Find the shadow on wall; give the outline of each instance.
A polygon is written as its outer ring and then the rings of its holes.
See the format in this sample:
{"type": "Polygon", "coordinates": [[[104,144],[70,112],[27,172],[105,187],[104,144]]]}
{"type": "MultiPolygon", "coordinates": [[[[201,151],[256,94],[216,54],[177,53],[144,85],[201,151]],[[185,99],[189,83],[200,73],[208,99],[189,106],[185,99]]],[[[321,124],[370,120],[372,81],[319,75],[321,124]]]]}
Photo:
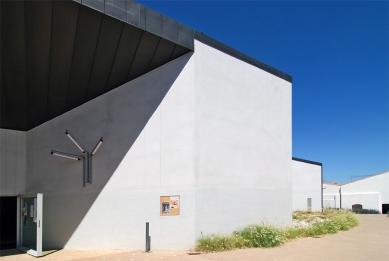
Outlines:
{"type": "MultiPolygon", "coordinates": [[[[109,209],[123,207],[123,199],[117,199],[117,206],[106,206],[106,210],[96,216],[88,216],[88,222],[83,221],[94,203],[127,153],[133,145],[192,56],[192,53],[188,53],[124,85],[77,108],[31,130],[27,134],[27,175],[26,194],[43,193],[44,197],[44,220],[43,233],[44,247],[51,248],[59,248],[70,247],[87,242],[89,246],[96,240],[102,240],[99,236],[99,230],[104,228],[104,224],[96,225],[100,221],[112,222],[109,209]],[[83,155],[65,134],[65,130],[69,130],[88,151],[93,148],[100,137],[104,137],[104,142],[93,159],[93,184],[83,187],[82,180],[83,163],[49,155],[52,149],[78,155],[83,155]],[[70,239],[76,233],[76,240],[72,240],[71,246],[67,246],[70,239]],[[82,231],[77,231],[83,222],[82,231]]],[[[145,189],[145,184],[140,184],[138,189],[145,189]]]]}

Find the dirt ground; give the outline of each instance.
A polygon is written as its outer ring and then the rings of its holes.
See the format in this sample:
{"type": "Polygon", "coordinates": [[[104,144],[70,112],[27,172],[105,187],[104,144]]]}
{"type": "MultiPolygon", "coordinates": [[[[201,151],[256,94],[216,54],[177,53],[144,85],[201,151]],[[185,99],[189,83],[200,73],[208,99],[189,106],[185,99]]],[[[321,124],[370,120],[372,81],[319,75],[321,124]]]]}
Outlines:
{"type": "MultiPolygon", "coordinates": [[[[360,225],[346,232],[341,232],[337,234],[324,236],[320,238],[310,238],[297,240],[293,242],[288,243],[281,247],[269,249],[248,249],[217,253],[212,253],[196,255],[188,255],[188,251],[154,251],[150,253],[144,253],[140,250],[128,251],[130,250],[95,250],[91,251],[81,250],[60,250],[40,258],[40,261],[80,260],[85,261],[108,261],[141,260],[145,261],[158,260],[191,260],[195,261],[210,260],[251,260],[276,261],[281,260],[285,261],[290,260],[313,261],[360,261],[389,261],[389,217],[386,215],[357,215],[360,220],[360,225]]],[[[2,250],[0,253],[0,261],[10,260],[15,261],[33,260],[36,258],[16,250],[2,250]]]]}

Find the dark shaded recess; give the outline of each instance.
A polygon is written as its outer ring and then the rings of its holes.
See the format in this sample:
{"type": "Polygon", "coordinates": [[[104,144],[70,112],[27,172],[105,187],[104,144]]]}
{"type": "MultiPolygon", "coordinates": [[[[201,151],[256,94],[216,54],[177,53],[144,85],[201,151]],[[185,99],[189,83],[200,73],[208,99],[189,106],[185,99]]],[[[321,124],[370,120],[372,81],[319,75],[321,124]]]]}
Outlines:
{"type": "Polygon", "coordinates": [[[8,120],[6,104],[6,95],[4,86],[3,73],[1,76],[0,97],[0,113],[1,121],[2,121],[6,124],[8,124],[8,120]]]}
{"type": "Polygon", "coordinates": [[[167,61],[170,60],[171,54],[173,53],[175,46],[175,44],[169,41],[162,38],[160,38],[160,40],[153,57],[150,63],[148,70],[150,71],[162,65],[167,61]]]}
{"type": "Polygon", "coordinates": [[[143,74],[143,72],[146,72],[150,64],[160,39],[160,37],[144,31],[141,39],[133,62],[129,73],[127,79],[127,81],[133,80],[143,74]]]}
{"type": "Polygon", "coordinates": [[[389,214],[389,204],[382,204],[382,214],[389,214]]]}
{"type": "Polygon", "coordinates": [[[50,62],[49,83],[49,88],[48,105],[46,113],[48,121],[49,120],[66,112],[66,103],[70,76],[71,70],[73,50],[75,39],[77,24],[77,19],[80,5],[72,2],[54,1],[53,4],[53,12],[50,62]]]}
{"type": "MultiPolygon", "coordinates": [[[[178,23],[158,13],[136,3],[124,1],[83,1],[79,3],[72,1],[1,1],[1,44],[0,91],[1,111],[0,128],[27,131],[109,91],[166,63],[190,51],[176,42],[180,39],[178,23]],[[138,25],[133,25],[126,23],[129,17],[138,25]]],[[[186,26],[180,26],[187,31],[186,38],[193,40],[193,33],[186,26]]]]}
{"type": "Polygon", "coordinates": [[[92,70],[87,93],[85,101],[88,101],[96,97],[101,95],[105,92],[105,88],[108,83],[109,78],[111,69],[113,64],[116,52],[122,31],[124,23],[116,19],[112,18],[108,16],[104,16],[101,27],[92,70]]]}
{"type": "Polygon", "coordinates": [[[190,52],[186,48],[176,44],[172,54],[171,55],[170,60],[173,60],[187,53],[188,52],[190,52]]]}
{"type": "Polygon", "coordinates": [[[135,56],[143,31],[137,28],[127,24],[125,24],[123,30],[117,50],[114,62],[112,67],[110,76],[109,81],[106,87],[106,91],[112,90],[114,88],[126,82],[128,74],[135,56]]]}
{"type": "Polygon", "coordinates": [[[17,223],[17,197],[0,197],[0,232],[1,230],[0,237],[0,250],[16,248],[17,223]]]}
{"type": "Polygon", "coordinates": [[[27,99],[26,76],[25,28],[24,13],[24,2],[15,1],[17,2],[6,1],[2,2],[1,15],[1,24],[2,28],[1,35],[1,52],[3,80],[3,89],[6,95],[6,103],[7,125],[1,118],[1,127],[10,129],[23,130],[27,129],[27,99]]]}
{"type": "Polygon", "coordinates": [[[39,1],[37,2],[25,1],[26,46],[26,65],[28,93],[28,106],[28,126],[36,126],[45,121],[46,117],[46,111],[48,91],[49,69],[51,32],[52,10],[52,1],[39,1]]]}
{"type": "Polygon", "coordinates": [[[84,6],[80,6],[77,28],[76,37],[74,46],[73,57],[71,68],[71,72],[67,98],[67,104],[66,109],[69,110],[83,104],[86,96],[88,86],[92,68],[98,41],[101,24],[103,18],[102,14],[84,6]]]}

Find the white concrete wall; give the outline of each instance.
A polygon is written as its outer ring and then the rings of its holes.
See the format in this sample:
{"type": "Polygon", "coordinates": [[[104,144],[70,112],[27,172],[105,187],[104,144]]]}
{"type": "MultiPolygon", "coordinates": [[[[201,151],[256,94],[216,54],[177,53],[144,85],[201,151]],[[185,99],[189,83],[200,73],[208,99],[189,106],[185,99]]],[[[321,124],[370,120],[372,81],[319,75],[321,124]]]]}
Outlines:
{"type": "Polygon", "coordinates": [[[357,204],[361,204],[363,209],[370,209],[379,210],[381,213],[380,193],[376,192],[365,193],[361,192],[363,193],[342,193],[342,209],[352,209],[352,205],[357,204]]]}
{"type": "Polygon", "coordinates": [[[374,209],[382,211],[382,204],[389,204],[389,191],[388,187],[389,181],[389,171],[381,174],[376,175],[342,185],[342,194],[350,194],[347,196],[347,200],[342,198],[342,208],[351,208],[351,205],[356,204],[362,204],[364,209],[374,209]]]}
{"type": "Polygon", "coordinates": [[[43,237],[45,247],[88,248],[143,249],[145,242],[145,222],[150,222],[152,249],[190,249],[201,234],[228,233],[247,224],[266,222],[279,225],[291,224],[292,199],[291,154],[291,84],[279,78],[218,51],[196,41],[196,52],[185,55],[102,96],[95,99],[28,132],[27,137],[28,150],[27,159],[28,168],[26,193],[44,193],[44,216],[43,237]],[[68,129],[85,148],[92,149],[100,137],[104,137],[104,142],[93,159],[93,185],[82,187],[82,163],[49,155],[52,149],[80,155],[80,152],[64,133],[68,129]],[[160,217],[159,196],[181,195],[181,214],[174,217],[160,217]]]}
{"type": "Polygon", "coordinates": [[[340,201],[339,190],[341,187],[340,185],[336,185],[325,183],[323,183],[323,207],[326,208],[340,208],[340,201]]]}
{"type": "Polygon", "coordinates": [[[195,84],[195,157],[195,183],[196,189],[195,214],[196,224],[195,229],[196,237],[218,233],[229,233],[248,224],[265,222],[281,225],[290,224],[292,207],[291,194],[291,160],[292,155],[291,126],[291,83],[272,75],[195,40],[195,84]]]}
{"type": "Polygon", "coordinates": [[[2,129],[0,129],[0,196],[15,196],[25,193],[26,165],[26,132],[2,129]]]}
{"type": "Polygon", "coordinates": [[[193,87],[193,62],[189,53],[155,70],[46,123],[39,126],[28,132],[28,158],[27,193],[42,192],[44,197],[44,222],[43,231],[44,245],[48,247],[80,248],[143,249],[145,245],[145,223],[150,221],[150,231],[153,249],[187,249],[194,244],[194,193],[193,188],[194,162],[193,126],[194,122],[193,87]],[[80,155],[82,154],[64,133],[68,129],[85,148],[92,149],[102,135],[104,141],[93,160],[93,185],[82,187],[82,162],[75,161],[50,155],[52,149],[80,155]],[[166,195],[181,195],[181,215],[174,217],[160,217],[159,198],[166,195]]]}
{"type": "Polygon", "coordinates": [[[295,160],[292,160],[292,177],[293,205],[293,211],[299,210],[308,211],[307,200],[309,198],[311,198],[311,211],[321,211],[322,207],[321,194],[322,187],[321,184],[321,175],[322,167],[318,165],[303,162],[295,160]]]}

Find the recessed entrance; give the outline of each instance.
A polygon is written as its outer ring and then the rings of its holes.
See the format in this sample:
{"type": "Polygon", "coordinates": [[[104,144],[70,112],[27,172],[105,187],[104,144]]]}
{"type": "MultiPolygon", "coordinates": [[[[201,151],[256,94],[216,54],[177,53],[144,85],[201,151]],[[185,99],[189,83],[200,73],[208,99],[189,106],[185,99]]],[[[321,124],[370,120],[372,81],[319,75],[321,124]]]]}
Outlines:
{"type": "Polygon", "coordinates": [[[352,204],[352,209],[353,211],[362,210],[362,205],[360,204],[354,204],[353,206],[352,204]]]}
{"type": "Polygon", "coordinates": [[[0,232],[1,230],[0,237],[0,250],[7,249],[11,249],[16,248],[17,220],[17,197],[0,197],[0,232]]]}
{"type": "Polygon", "coordinates": [[[382,204],[382,214],[387,214],[389,210],[389,204],[382,204]]]}

